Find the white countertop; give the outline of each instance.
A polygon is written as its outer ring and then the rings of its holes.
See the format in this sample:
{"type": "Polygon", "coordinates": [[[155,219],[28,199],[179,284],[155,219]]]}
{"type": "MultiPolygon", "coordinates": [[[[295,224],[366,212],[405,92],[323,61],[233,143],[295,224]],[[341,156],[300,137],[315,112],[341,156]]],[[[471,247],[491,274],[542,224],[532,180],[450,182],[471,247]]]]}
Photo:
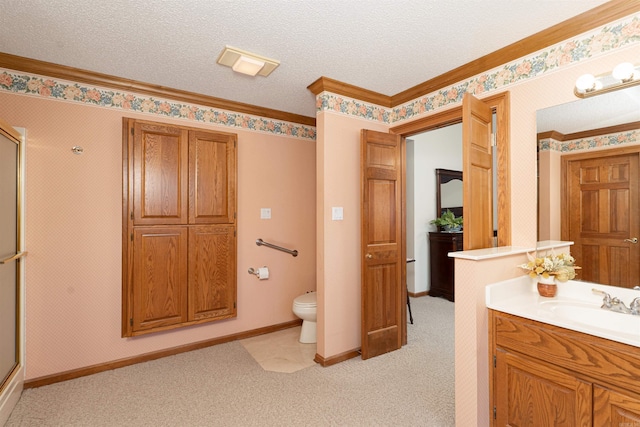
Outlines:
{"type": "Polygon", "coordinates": [[[575,242],[569,241],[562,241],[549,240],[537,242],[536,247],[512,246],[495,247],[463,251],[450,252],[448,256],[452,258],[468,259],[478,261],[487,259],[504,257],[518,254],[533,253],[537,251],[550,250],[571,246],[575,242]]]}
{"type": "Polygon", "coordinates": [[[640,347],[640,315],[634,315],[614,312],[601,308],[603,296],[592,292],[593,288],[609,293],[613,297],[617,297],[628,307],[633,299],[640,296],[640,291],[573,280],[558,284],[558,292],[554,298],[546,298],[539,295],[536,289],[537,280],[524,276],[489,285],[485,288],[486,306],[491,309],[533,320],[565,328],[638,347],[640,347]]]}

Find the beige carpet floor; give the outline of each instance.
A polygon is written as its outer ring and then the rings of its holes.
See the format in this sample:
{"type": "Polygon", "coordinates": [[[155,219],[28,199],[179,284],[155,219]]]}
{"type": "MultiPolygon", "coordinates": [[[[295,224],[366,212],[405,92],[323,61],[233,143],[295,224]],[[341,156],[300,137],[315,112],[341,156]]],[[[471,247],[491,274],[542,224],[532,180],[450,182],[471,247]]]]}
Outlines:
{"type": "Polygon", "coordinates": [[[25,391],[5,426],[324,426],[454,426],[454,304],[440,298],[422,297],[411,299],[415,324],[408,324],[408,344],[397,351],[364,361],[356,358],[325,368],[316,364],[290,373],[265,371],[239,341],[233,342],[25,391]]]}

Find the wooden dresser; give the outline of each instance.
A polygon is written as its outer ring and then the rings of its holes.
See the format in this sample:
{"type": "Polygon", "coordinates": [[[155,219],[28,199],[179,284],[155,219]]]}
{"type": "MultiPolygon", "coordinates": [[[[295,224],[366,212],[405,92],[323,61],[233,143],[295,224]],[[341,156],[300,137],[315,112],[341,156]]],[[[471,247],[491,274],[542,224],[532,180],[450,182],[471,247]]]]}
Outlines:
{"type": "Polygon", "coordinates": [[[429,295],[435,297],[443,297],[454,302],[454,259],[448,257],[448,253],[462,250],[463,246],[463,232],[429,232],[429,238],[430,260],[430,284],[429,295]]]}

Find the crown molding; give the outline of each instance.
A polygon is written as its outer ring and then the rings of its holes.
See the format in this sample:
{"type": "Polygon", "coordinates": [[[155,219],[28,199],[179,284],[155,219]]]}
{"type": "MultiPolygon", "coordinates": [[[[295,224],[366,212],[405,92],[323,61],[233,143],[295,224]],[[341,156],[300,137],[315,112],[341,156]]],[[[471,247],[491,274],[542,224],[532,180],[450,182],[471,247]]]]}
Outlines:
{"type": "Polygon", "coordinates": [[[514,43],[443,74],[392,96],[392,105],[396,106],[412,100],[424,95],[466,79],[485,71],[507,63],[593,29],[640,11],[640,1],[613,0],[514,43]]]}
{"type": "Polygon", "coordinates": [[[325,91],[371,103],[385,107],[391,108],[391,97],[377,92],[362,88],[323,76],[315,81],[307,87],[315,96],[325,91]]]}
{"type": "Polygon", "coordinates": [[[99,86],[163,98],[225,110],[295,123],[316,127],[316,117],[310,117],[223,99],[219,98],[147,83],[95,72],[0,52],[0,67],[18,71],[76,82],[99,86]]]}
{"type": "Polygon", "coordinates": [[[324,77],[323,76],[307,87],[316,95],[325,90],[336,94],[350,97],[390,108],[394,108],[402,104],[469,78],[478,74],[520,58],[598,27],[602,26],[640,11],[640,1],[618,0],[613,0],[604,4],[498,50],[392,96],[389,96],[324,77]]]}

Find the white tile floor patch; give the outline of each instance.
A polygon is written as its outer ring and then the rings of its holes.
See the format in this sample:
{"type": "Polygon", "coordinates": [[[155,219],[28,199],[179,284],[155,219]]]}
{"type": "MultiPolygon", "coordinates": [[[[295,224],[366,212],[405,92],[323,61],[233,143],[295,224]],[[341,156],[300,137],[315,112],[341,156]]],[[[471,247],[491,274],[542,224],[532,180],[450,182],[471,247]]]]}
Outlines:
{"type": "Polygon", "coordinates": [[[239,341],[243,346],[262,367],[265,371],[270,371],[286,373],[291,373],[315,365],[314,359],[316,352],[316,344],[303,344],[298,341],[300,334],[301,327],[295,327],[271,333],[245,339],[239,341]]]}

